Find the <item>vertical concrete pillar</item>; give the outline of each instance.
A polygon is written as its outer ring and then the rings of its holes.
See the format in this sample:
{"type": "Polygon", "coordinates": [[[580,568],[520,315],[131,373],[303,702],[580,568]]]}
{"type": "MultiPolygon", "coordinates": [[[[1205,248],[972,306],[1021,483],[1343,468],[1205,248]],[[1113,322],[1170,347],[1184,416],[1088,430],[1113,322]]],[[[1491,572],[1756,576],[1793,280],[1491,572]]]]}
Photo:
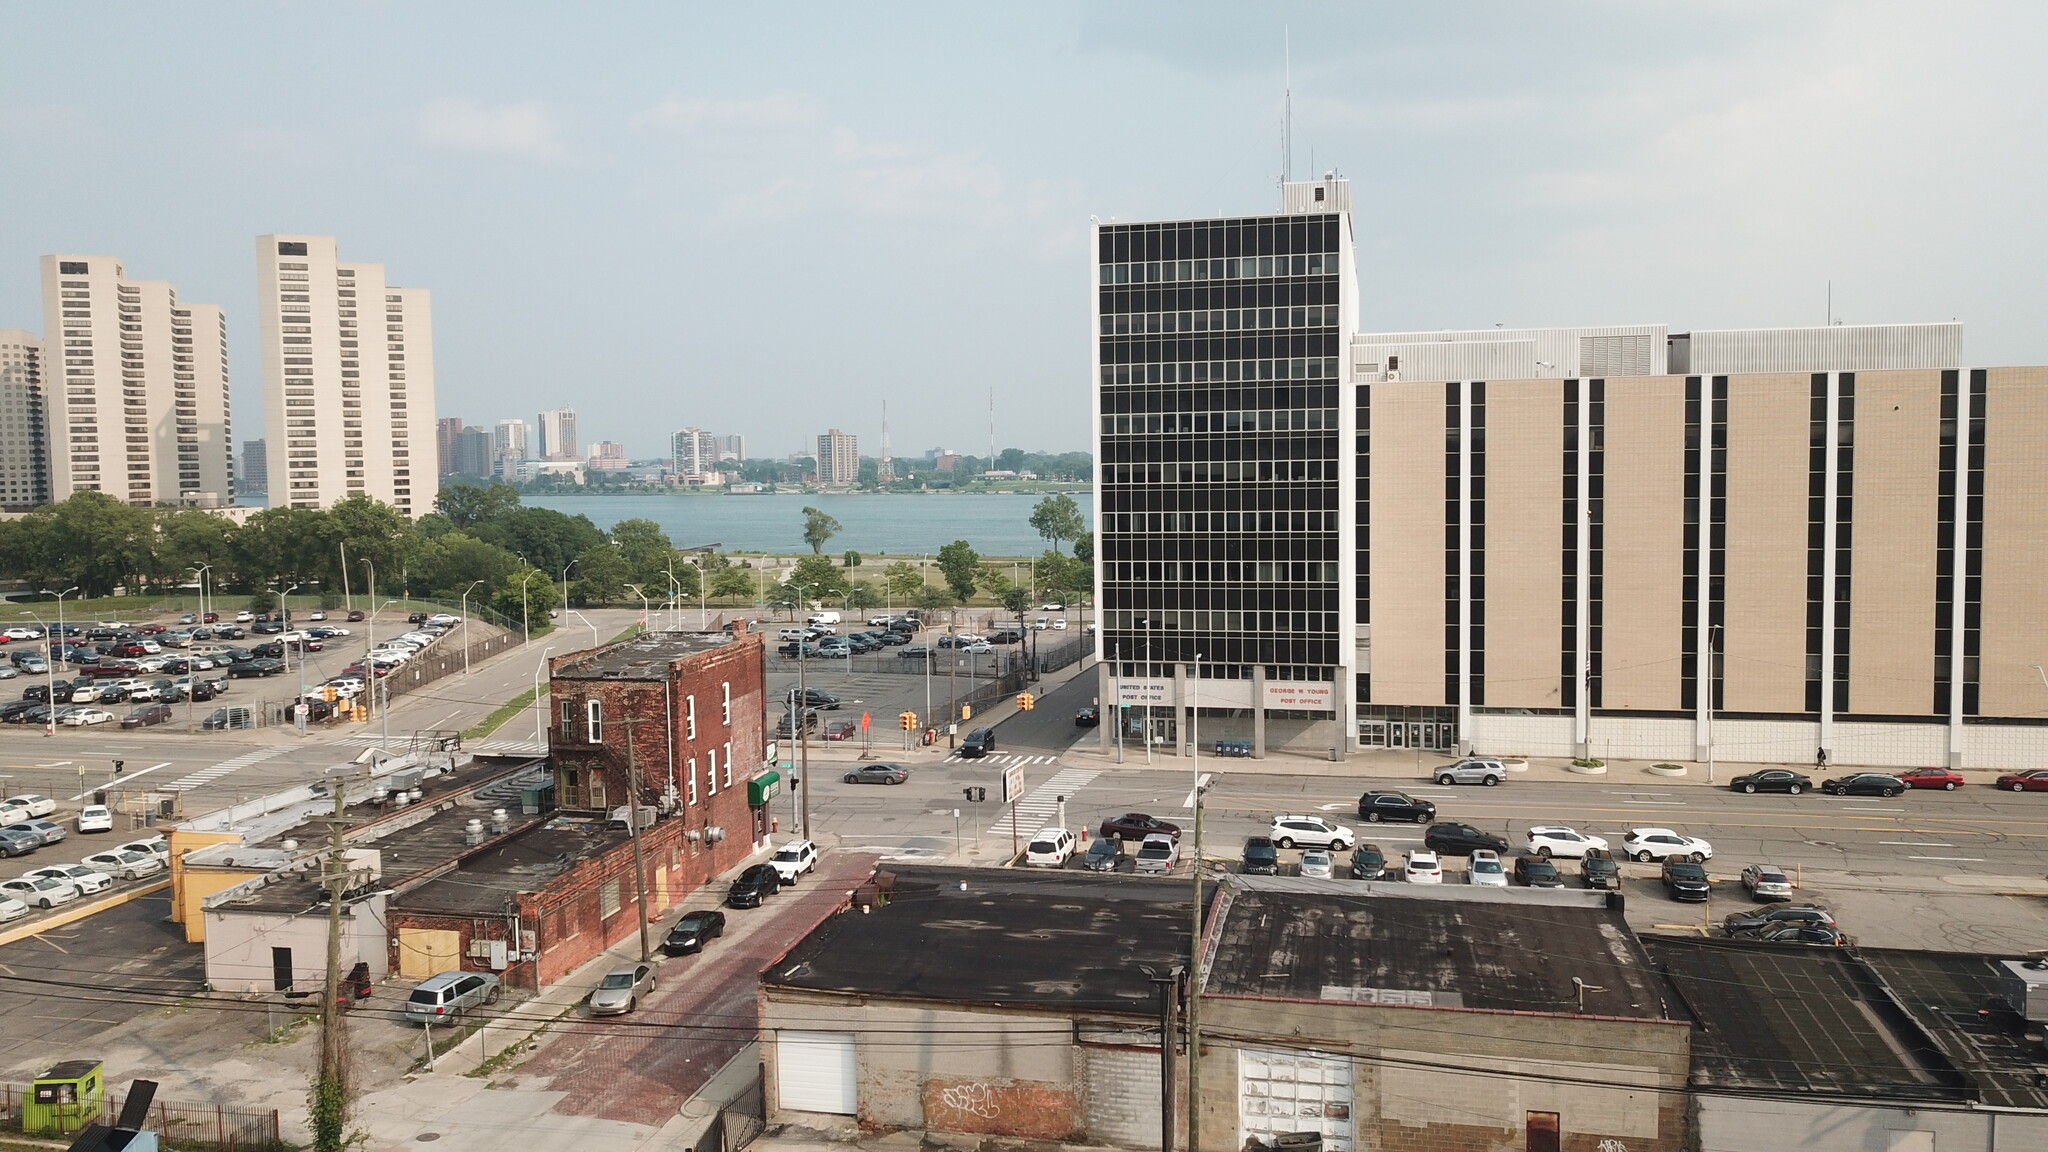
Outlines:
{"type": "MultiPolygon", "coordinates": [[[[1263,758],[1265,754],[1266,719],[1264,703],[1266,676],[1263,665],[1254,664],[1252,668],[1251,689],[1251,700],[1253,716],[1253,743],[1252,753],[1254,758],[1263,758]]],[[[1342,710],[1340,706],[1339,712],[1341,725],[1342,710]]]]}
{"type": "Polygon", "coordinates": [[[1115,746],[1115,726],[1120,722],[1121,718],[1111,673],[1111,665],[1107,662],[1098,662],[1096,669],[1100,746],[1100,750],[1106,755],[1112,754],[1115,746]]]}
{"type": "Polygon", "coordinates": [[[1180,755],[1186,755],[1191,747],[1188,735],[1188,665],[1177,662],[1174,666],[1173,710],[1176,720],[1175,742],[1180,755]]]}

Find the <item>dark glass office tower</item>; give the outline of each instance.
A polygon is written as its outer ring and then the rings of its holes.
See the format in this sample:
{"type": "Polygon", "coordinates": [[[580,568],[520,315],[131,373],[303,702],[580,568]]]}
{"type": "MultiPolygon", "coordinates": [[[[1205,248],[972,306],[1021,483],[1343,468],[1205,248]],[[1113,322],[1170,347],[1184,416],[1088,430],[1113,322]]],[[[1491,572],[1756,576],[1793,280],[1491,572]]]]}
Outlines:
{"type": "MultiPolygon", "coordinates": [[[[1354,610],[1344,573],[1354,531],[1343,494],[1354,470],[1350,407],[1343,394],[1343,358],[1356,321],[1348,183],[1332,179],[1284,186],[1283,213],[1272,216],[1098,226],[1095,312],[1100,654],[1116,664],[1114,693],[1146,703],[1145,723],[1185,720],[1187,707],[1202,708],[1201,739],[1248,738],[1268,721],[1340,724],[1349,712],[1354,610]]],[[[1145,738],[1179,745],[1185,734],[1149,726],[1145,738]]]]}

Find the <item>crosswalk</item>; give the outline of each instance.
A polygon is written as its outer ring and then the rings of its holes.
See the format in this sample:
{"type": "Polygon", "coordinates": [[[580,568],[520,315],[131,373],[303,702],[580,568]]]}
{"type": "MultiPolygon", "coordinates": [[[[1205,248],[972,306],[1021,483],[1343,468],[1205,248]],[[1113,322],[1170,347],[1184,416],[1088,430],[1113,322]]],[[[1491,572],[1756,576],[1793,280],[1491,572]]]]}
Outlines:
{"type": "Polygon", "coordinates": [[[1027,835],[1054,823],[1058,810],[1059,798],[1063,796],[1071,801],[1077,791],[1099,775],[1095,770],[1067,768],[1056,773],[1045,782],[1018,801],[1013,812],[1007,810],[1003,818],[990,827],[989,834],[998,836],[1027,835]]]}
{"type": "Polygon", "coordinates": [[[1050,764],[1059,762],[1057,754],[1002,754],[971,759],[963,759],[957,751],[947,757],[944,764],[972,763],[979,766],[997,767],[1026,766],[1038,764],[1050,764]]]}
{"type": "Polygon", "coordinates": [[[290,750],[284,746],[256,750],[239,755],[185,775],[162,786],[163,790],[179,792],[193,790],[232,774],[243,768],[278,756],[290,750]]]}

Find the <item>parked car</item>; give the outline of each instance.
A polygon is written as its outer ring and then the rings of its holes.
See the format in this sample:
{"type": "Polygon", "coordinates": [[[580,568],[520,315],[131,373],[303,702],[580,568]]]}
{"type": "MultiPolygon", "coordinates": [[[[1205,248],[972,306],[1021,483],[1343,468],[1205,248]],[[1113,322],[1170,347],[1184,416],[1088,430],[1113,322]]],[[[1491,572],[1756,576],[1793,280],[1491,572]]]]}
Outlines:
{"type": "Polygon", "coordinates": [[[64,725],[73,727],[94,726],[111,722],[115,719],[114,714],[107,710],[89,707],[77,707],[60,714],[59,722],[64,725]]]}
{"type": "Polygon", "coordinates": [[[1142,840],[1153,833],[1165,833],[1178,840],[1181,830],[1177,825],[1157,819],[1145,813],[1127,813],[1121,816],[1106,818],[1100,824],[1098,835],[1106,839],[1142,840]]]}
{"type": "Polygon", "coordinates": [[[1281,849],[1316,847],[1339,852],[1346,851],[1357,840],[1353,830],[1316,816],[1291,814],[1274,817],[1268,834],[1281,849]]]}
{"type": "Polygon", "coordinates": [[[134,880],[161,873],[167,869],[165,863],[150,853],[118,849],[87,855],[81,861],[84,865],[124,880],[134,880]]]}
{"type": "MultiPolygon", "coordinates": [[[[1266,836],[1252,836],[1245,840],[1240,859],[1240,873],[1250,875],[1277,875],[1279,871],[1278,852],[1271,838],[1266,836]]],[[[1116,841],[1097,840],[1097,843],[1116,841]]]]}
{"type": "Polygon", "coordinates": [[[852,719],[843,719],[829,722],[823,734],[827,741],[843,741],[859,739],[861,733],[859,721],[852,719]]]}
{"type": "Polygon", "coordinates": [[[5,896],[0,896],[0,924],[26,917],[28,913],[28,906],[21,901],[5,896]]]}
{"type": "Polygon", "coordinates": [[[1089,871],[1106,872],[1114,872],[1123,858],[1121,840],[1113,838],[1098,838],[1091,841],[1087,850],[1082,856],[1082,866],[1089,871]]]}
{"type": "Polygon", "coordinates": [[[1734,777],[1729,782],[1729,790],[1751,794],[1772,791],[1797,795],[1812,787],[1811,777],[1786,769],[1768,769],[1734,777]]]}
{"type": "Polygon", "coordinates": [[[127,716],[122,719],[120,726],[125,729],[130,729],[151,726],[168,722],[174,719],[175,713],[168,703],[147,704],[134,710],[127,716]]]}
{"type": "Polygon", "coordinates": [[[1075,851],[1076,838],[1069,829],[1058,827],[1048,827],[1042,829],[1033,836],[1027,846],[1023,858],[1023,863],[1028,866],[1061,868],[1075,851]]]}
{"type": "Polygon", "coordinates": [[[58,822],[44,818],[32,818],[4,825],[6,830],[24,832],[37,836],[45,847],[65,839],[67,835],[65,828],[58,822]]]}
{"type": "Polygon", "coordinates": [[[1081,708],[1076,712],[1074,722],[1077,727],[1098,727],[1100,722],[1100,714],[1097,706],[1089,705],[1081,708]]]}
{"type": "Polygon", "coordinates": [[[1528,887],[1564,887],[1564,879],[1549,857],[1522,855],[1515,858],[1514,873],[1517,880],[1528,887]]]}
{"type": "Polygon", "coordinates": [[[1468,862],[1466,878],[1468,884],[1477,886],[1508,887],[1508,875],[1497,852],[1486,849],[1474,850],[1468,862]]]}
{"type": "Polygon", "coordinates": [[[168,864],[169,852],[167,839],[163,835],[159,834],[138,840],[118,845],[118,849],[147,853],[154,856],[161,862],[168,864]]]}
{"type": "MultiPolygon", "coordinates": [[[[349,610],[346,616],[347,622],[361,622],[366,619],[366,615],[364,611],[360,610],[349,610]]],[[[211,622],[211,614],[209,614],[209,622],[211,622]]]]}
{"type": "Polygon", "coordinates": [[[792,738],[798,734],[800,725],[803,732],[816,732],[820,723],[820,718],[815,709],[806,709],[800,719],[793,713],[785,713],[777,724],[776,735],[780,738],[792,738]]]}
{"type": "Polygon", "coordinates": [[[1762,943],[1830,947],[1846,947],[1851,943],[1850,939],[1837,928],[1817,925],[1784,925],[1761,932],[1749,937],[1762,943]]]}
{"type": "Polygon", "coordinates": [[[1724,932],[1731,936],[1751,935],[1786,924],[1801,924],[1833,927],[1837,924],[1830,912],[1820,905],[1807,903],[1803,904],[1783,904],[1759,911],[1744,913],[1733,913],[1725,917],[1722,925],[1724,932]]]}
{"type": "Polygon", "coordinates": [[[1134,867],[1138,872],[1155,873],[1168,873],[1178,864],[1178,846],[1177,837],[1163,833],[1154,833],[1144,838],[1136,855],[1134,867]]]}
{"type": "Polygon", "coordinates": [[[113,817],[110,809],[103,805],[85,805],[78,814],[75,822],[79,833],[96,832],[111,832],[113,828],[113,817]]]}
{"type": "Polygon", "coordinates": [[[1666,889],[1673,899],[1683,902],[1706,902],[1711,894],[1710,881],[1703,867],[1686,858],[1666,857],[1663,863],[1661,877],[1666,889]]]}
{"type": "Polygon", "coordinates": [[[452,971],[438,974],[417,985],[408,996],[403,1013],[408,1021],[427,1025],[447,1022],[478,1006],[495,1003],[501,995],[502,985],[498,976],[487,973],[452,971]]]}
{"type": "Polygon", "coordinates": [[[0,895],[19,900],[33,907],[48,909],[76,900],[80,894],[78,888],[69,881],[45,876],[25,876],[0,882],[0,895]]]}
{"type": "Polygon", "coordinates": [[[1453,822],[1433,824],[1425,831],[1424,846],[1431,852],[1453,855],[1468,855],[1476,849],[1486,849],[1501,853],[1509,851],[1508,841],[1503,837],[1484,832],[1468,824],[1453,822]]]}
{"type": "Polygon", "coordinates": [[[668,931],[661,946],[664,953],[672,957],[700,952],[709,941],[722,935],[725,923],[723,911],[706,909],[687,912],[668,931]]]}
{"type": "Polygon", "coordinates": [[[1705,840],[1681,835],[1667,828],[1645,827],[1628,830],[1624,837],[1622,844],[1624,854],[1640,862],[1660,861],[1669,858],[1688,859],[1702,863],[1713,856],[1711,845],[1705,840]]]}
{"type": "Polygon", "coordinates": [[[981,758],[996,750],[996,739],[994,727],[983,727],[971,731],[961,745],[958,752],[961,759],[981,758]]]}
{"type": "Polygon", "coordinates": [[[818,856],[818,851],[814,843],[806,839],[789,840],[778,850],[770,862],[782,884],[794,884],[800,875],[814,870],[818,856]]]}
{"type": "MultiPolygon", "coordinates": [[[[830,710],[841,708],[842,704],[841,698],[833,693],[815,688],[804,688],[801,693],[802,701],[807,708],[830,710]]],[[[792,691],[792,697],[798,694],[792,691]]]]}
{"type": "Polygon", "coordinates": [[[1302,852],[1298,873],[1301,877],[1319,879],[1333,879],[1334,863],[1330,851],[1323,849],[1307,849],[1302,852]]]}
{"type": "Polygon", "coordinates": [[[1350,857],[1348,873],[1352,879],[1367,880],[1379,880],[1384,878],[1387,867],[1386,858],[1382,849],[1377,844],[1365,843],[1354,848],[1350,857]]]}
{"type": "Polygon", "coordinates": [[[1589,849],[1581,859],[1580,868],[1581,881],[1584,887],[1618,891],[1621,887],[1621,874],[1619,865],[1612,852],[1606,849],[1589,849]]]}
{"type": "Polygon", "coordinates": [[[1359,818],[1369,822],[1400,821],[1427,823],[1436,819],[1437,809],[1433,802],[1412,797],[1402,792],[1390,791],[1367,791],[1360,796],[1357,808],[1359,818]]]}
{"type": "Polygon", "coordinates": [[[1961,786],[1965,782],[1961,774],[1950,769],[1938,767],[1921,767],[1908,770],[1897,774],[1898,778],[1912,788],[1936,788],[1952,791],[1961,786]]]}
{"type": "Polygon", "coordinates": [[[32,832],[0,828],[0,856],[9,857],[24,855],[35,852],[44,845],[40,836],[32,832]]]}
{"type": "Polygon", "coordinates": [[[1436,854],[1426,851],[1414,850],[1407,853],[1403,873],[1403,877],[1406,882],[1420,884],[1441,884],[1443,878],[1441,865],[1436,854]]]}
{"type": "Polygon", "coordinates": [[[1789,900],[1793,894],[1793,887],[1790,879],[1783,870],[1773,865],[1763,864],[1751,864],[1745,867],[1741,875],[1741,882],[1755,901],[1762,902],[1789,900]]]}
{"type": "Polygon", "coordinates": [[[926,645],[917,644],[902,647],[898,653],[899,658],[906,659],[930,659],[932,652],[931,648],[926,645]]]}
{"type": "Polygon", "coordinates": [[[5,803],[9,806],[19,807],[25,816],[36,818],[47,817],[55,813],[57,805],[53,799],[37,794],[22,794],[8,798],[5,803]]]}
{"type": "Polygon", "coordinates": [[[858,765],[848,770],[843,776],[843,782],[848,784],[865,783],[896,785],[904,783],[908,780],[908,771],[900,765],[888,763],[872,763],[858,765]]]}
{"type": "Polygon", "coordinates": [[[113,883],[112,877],[83,865],[73,864],[60,864],[34,869],[24,875],[28,877],[47,876],[70,883],[83,894],[94,894],[108,889],[113,883]]]}
{"type": "Polygon", "coordinates": [[[1556,856],[1580,858],[1590,849],[1606,849],[1609,845],[1605,838],[1582,834],[1567,826],[1545,825],[1531,827],[1527,833],[1527,850],[1545,858],[1556,856]]]}
{"type": "Polygon", "coordinates": [[[729,887],[726,899],[727,905],[734,908],[750,908],[760,906],[765,897],[779,891],[781,886],[780,876],[774,866],[765,863],[751,866],[738,875],[729,887]]]}
{"type": "Polygon", "coordinates": [[[2008,790],[2016,792],[2041,790],[2048,791],[2048,769],[2034,769],[2000,775],[1996,780],[1995,786],[2003,790],[2008,790]]]}
{"type": "Polygon", "coordinates": [[[625,1014],[635,1010],[639,997],[652,994],[655,988],[654,971],[652,963],[641,962],[615,967],[603,977],[589,999],[589,1009],[592,1016],[625,1014]]]}
{"type": "Polygon", "coordinates": [[[1437,768],[1433,774],[1433,780],[1439,785],[1467,784],[1498,785],[1506,778],[1506,767],[1500,760],[1479,758],[1468,758],[1437,768]]]}

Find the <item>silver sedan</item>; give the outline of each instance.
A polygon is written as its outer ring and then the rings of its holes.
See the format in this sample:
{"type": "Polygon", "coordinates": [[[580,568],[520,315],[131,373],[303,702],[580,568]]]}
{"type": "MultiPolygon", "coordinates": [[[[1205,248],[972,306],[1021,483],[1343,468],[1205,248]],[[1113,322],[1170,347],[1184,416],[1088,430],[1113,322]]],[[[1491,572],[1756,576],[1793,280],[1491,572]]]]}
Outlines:
{"type": "Polygon", "coordinates": [[[640,997],[652,993],[654,989],[653,966],[647,962],[615,968],[606,975],[590,998],[589,1005],[592,1016],[629,1013],[634,1010],[640,997]]]}

